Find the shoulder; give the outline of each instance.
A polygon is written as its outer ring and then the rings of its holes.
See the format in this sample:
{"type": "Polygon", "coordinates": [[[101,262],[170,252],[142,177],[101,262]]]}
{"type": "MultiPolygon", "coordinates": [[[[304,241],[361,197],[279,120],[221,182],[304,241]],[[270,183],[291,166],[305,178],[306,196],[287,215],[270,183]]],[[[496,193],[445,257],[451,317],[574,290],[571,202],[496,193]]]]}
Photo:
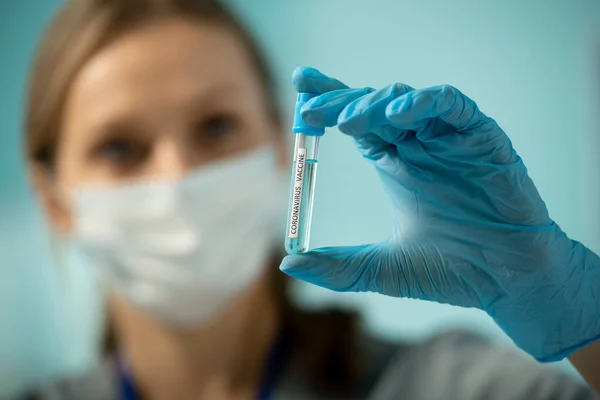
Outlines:
{"type": "Polygon", "coordinates": [[[92,400],[115,400],[119,399],[119,388],[115,362],[111,358],[98,365],[91,370],[79,376],[59,381],[41,388],[25,397],[28,400],[77,400],[81,399],[92,400]]]}
{"type": "Polygon", "coordinates": [[[539,363],[516,350],[498,346],[476,334],[464,332],[449,332],[434,337],[426,341],[401,350],[390,363],[376,389],[377,399],[396,398],[401,393],[411,399],[439,398],[469,400],[484,399],[488,400],[551,399],[596,399],[595,395],[587,387],[550,367],[539,363]]]}

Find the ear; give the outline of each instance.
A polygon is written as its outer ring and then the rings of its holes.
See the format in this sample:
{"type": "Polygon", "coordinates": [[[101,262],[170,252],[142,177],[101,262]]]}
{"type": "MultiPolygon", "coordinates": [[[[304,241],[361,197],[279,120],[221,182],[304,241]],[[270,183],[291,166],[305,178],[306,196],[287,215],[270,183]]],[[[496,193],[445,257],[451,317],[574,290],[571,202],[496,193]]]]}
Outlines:
{"type": "Polygon", "coordinates": [[[30,165],[30,179],[37,197],[39,200],[45,215],[51,227],[60,233],[68,233],[72,228],[72,215],[68,201],[57,186],[55,176],[46,166],[36,162],[30,165]]]}

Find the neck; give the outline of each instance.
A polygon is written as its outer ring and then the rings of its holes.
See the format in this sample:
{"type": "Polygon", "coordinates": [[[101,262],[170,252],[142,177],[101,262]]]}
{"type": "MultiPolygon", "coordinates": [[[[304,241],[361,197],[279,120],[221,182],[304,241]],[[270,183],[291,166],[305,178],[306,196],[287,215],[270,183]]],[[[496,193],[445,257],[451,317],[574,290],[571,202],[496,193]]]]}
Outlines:
{"type": "Polygon", "coordinates": [[[221,314],[201,327],[183,332],[161,325],[121,298],[115,295],[111,296],[110,305],[116,326],[122,353],[131,371],[137,389],[147,400],[223,398],[255,398],[268,352],[274,340],[279,325],[277,303],[266,272],[262,279],[240,296],[221,314]]]}

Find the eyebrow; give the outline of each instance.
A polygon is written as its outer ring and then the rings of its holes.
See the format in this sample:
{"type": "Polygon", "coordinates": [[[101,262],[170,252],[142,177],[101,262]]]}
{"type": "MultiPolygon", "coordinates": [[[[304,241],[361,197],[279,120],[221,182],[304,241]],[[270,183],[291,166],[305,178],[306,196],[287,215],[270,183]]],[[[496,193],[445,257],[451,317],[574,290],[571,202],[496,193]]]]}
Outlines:
{"type": "Polygon", "coordinates": [[[222,83],[220,84],[214,85],[208,89],[207,90],[208,94],[215,92],[215,93],[222,92],[229,92],[238,91],[242,88],[239,85],[230,83],[222,83]]]}
{"type": "Polygon", "coordinates": [[[96,141],[107,138],[111,139],[118,138],[125,136],[136,138],[141,138],[147,136],[143,133],[143,129],[137,121],[135,117],[127,116],[119,116],[118,118],[112,119],[100,126],[94,127],[91,131],[90,137],[92,141],[96,141]]]}
{"type": "Polygon", "coordinates": [[[220,84],[222,85],[215,86],[205,89],[198,90],[190,93],[189,97],[186,98],[181,105],[187,112],[196,113],[200,110],[204,110],[208,112],[212,109],[219,108],[229,104],[241,104],[251,94],[242,86],[234,84],[220,84]]]}
{"type": "Polygon", "coordinates": [[[223,95],[229,95],[238,93],[243,92],[243,88],[238,85],[229,83],[226,83],[213,86],[207,89],[203,89],[198,92],[193,94],[190,98],[191,102],[196,103],[200,103],[215,97],[219,97],[223,95]]]}
{"type": "MultiPolygon", "coordinates": [[[[144,129],[139,122],[139,118],[136,114],[124,113],[119,113],[115,116],[111,116],[109,120],[92,127],[90,137],[95,140],[107,137],[117,137],[124,134],[141,137],[145,136],[143,133],[144,129]]],[[[183,107],[190,109],[194,112],[200,107],[210,107],[213,100],[226,97],[232,98],[231,94],[238,94],[244,90],[240,85],[228,83],[220,83],[222,84],[212,85],[208,89],[201,88],[192,92],[189,96],[184,99],[183,107]]],[[[233,98],[238,99],[239,95],[233,98]]]]}

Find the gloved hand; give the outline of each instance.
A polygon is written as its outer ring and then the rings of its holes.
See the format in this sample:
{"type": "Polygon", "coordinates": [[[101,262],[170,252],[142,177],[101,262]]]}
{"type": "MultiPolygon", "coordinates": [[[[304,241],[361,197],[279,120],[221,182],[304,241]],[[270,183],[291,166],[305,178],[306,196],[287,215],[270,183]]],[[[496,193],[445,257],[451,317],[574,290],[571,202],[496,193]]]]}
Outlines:
{"type": "Polygon", "coordinates": [[[293,81],[297,91],[320,93],[300,110],[306,124],[318,127],[338,126],[341,132],[353,138],[359,151],[376,169],[391,200],[394,228],[388,240],[381,243],[357,246],[323,248],[284,258],[280,269],[292,276],[335,291],[378,292],[386,295],[421,299],[467,307],[476,307],[486,311],[517,345],[540,361],[559,360],[600,336],[600,259],[581,244],[568,238],[551,219],[521,159],[514,150],[508,137],[494,120],[483,114],[472,100],[453,87],[439,86],[416,90],[403,84],[394,84],[381,89],[353,89],[310,68],[299,68],[294,73],[293,81]]]}

